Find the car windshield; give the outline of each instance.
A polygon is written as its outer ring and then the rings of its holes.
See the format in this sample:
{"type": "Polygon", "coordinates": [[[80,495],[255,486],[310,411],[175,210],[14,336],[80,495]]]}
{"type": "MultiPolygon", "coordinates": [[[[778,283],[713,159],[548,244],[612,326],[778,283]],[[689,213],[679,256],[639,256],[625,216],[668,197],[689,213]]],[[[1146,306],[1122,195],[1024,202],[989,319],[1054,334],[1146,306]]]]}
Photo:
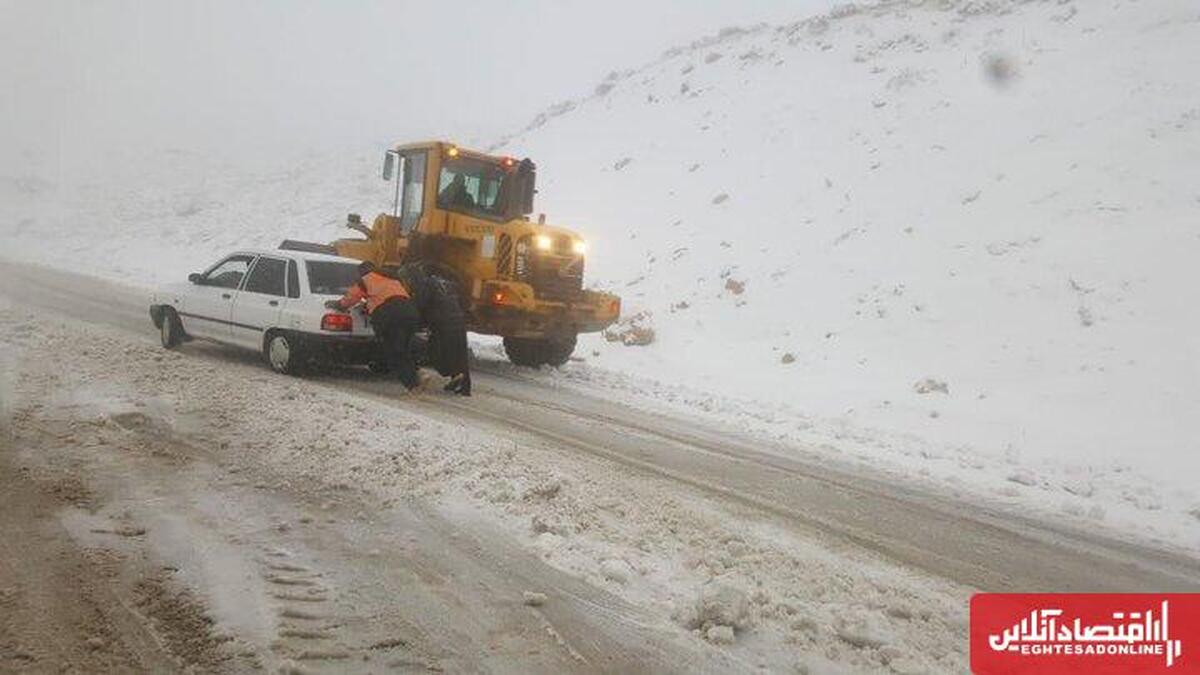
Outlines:
{"type": "Polygon", "coordinates": [[[306,261],[306,265],[311,293],[321,295],[342,295],[358,278],[357,264],[348,262],[312,261],[306,261]]]}

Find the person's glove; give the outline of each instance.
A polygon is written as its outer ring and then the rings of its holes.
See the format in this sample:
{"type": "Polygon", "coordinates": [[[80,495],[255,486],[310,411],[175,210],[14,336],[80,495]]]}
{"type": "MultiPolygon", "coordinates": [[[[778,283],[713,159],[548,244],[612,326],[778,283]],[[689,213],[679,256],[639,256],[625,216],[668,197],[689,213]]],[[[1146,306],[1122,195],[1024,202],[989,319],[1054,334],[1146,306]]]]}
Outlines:
{"type": "Polygon", "coordinates": [[[341,305],[339,300],[329,300],[324,303],[324,306],[328,309],[338,310],[342,309],[341,305]]]}

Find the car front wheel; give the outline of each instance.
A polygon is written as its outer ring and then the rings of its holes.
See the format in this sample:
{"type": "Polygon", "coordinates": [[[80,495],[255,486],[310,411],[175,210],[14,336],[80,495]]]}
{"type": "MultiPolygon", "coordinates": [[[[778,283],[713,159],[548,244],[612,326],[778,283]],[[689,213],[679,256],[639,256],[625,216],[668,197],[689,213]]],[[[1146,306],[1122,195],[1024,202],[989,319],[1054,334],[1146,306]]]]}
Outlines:
{"type": "Polygon", "coordinates": [[[270,368],[278,373],[294,375],[300,373],[303,357],[300,342],[296,337],[284,332],[272,332],[264,339],[263,355],[270,368]]]}

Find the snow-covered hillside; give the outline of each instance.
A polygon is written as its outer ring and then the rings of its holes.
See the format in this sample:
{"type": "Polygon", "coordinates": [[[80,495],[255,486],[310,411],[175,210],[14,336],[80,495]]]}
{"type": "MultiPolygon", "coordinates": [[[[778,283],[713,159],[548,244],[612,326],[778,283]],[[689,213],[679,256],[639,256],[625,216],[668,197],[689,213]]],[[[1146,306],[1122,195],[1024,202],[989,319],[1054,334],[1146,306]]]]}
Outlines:
{"type": "MultiPolygon", "coordinates": [[[[623,294],[625,313],[655,328],[655,344],[631,348],[593,336],[581,343],[580,361],[546,377],[626,389],[716,411],[840,457],[867,461],[1015,503],[1037,503],[1081,520],[1135,527],[1200,548],[1200,503],[1194,479],[1200,464],[1200,349],[1194,336],[1200,294],[1191,262],[1200,256],[1200,83],[1200,10],[1192,0],[892,1],[859,4],[788,24],[725,29],[631,70],[619,70],[579,98],[559,103],[493,148],[536,160],[539,166],[540,204],[551,222],[578,229],[590,240],[589,280],[623,294]]],[[[0,177],[0,225],[7,254],[146,282],[178,277],[231,248],[275,244],[285,237],[328,240],[349,210],[371,214],[387,205],[389,194],[378,178],[379,144],[247,159],[242,148],[164,153],[132,150],[51,172],[33,156],[24,170],[0,177]]]]}
{"type": "MultiPolygon", "coordinates": [[[[624,295],[626,314],[648,312],[658,338],[650,348],[599,344],[594,363],[735,396],[772,401],[835,424],[906,431],[942,447],[895,439],[880,453],[918,464],[930,451],[962,464],[967,475],[988,467],[1009,480],[1007,491],[1044,489],[1050,502],[1099,492],[1144,509],[1196,507],[1195,494],[1138,489],[1120,475],[1130,468],[1190,488],[1200,467],[1200,309],[1194,262],[1200,258],[1200,83],[1200,8],[1191,0],[883,3],[787,24],[728,30],[673,50],[645,67],[614,73],[587,96],[553,106],[499,148],[539,158],[542,205],[552,221],[570,223],[591,237],[591,276],[624,295]]],[[[1064,508],[1086,512],[1088,499],[1064,508]]]]}
{"type": "Polygon", "coordinates": [[[326,241],[343,235],[347,210],[371,214],[391,207],[385,184],[378,178],[382,143],[334,152],[294,149],[273,153],[230,146],[201,150],[189,148],[124,148],[51,170],[47,158],[31,157],[24,170],[0,177],[0,226],[6,235],[3,255],[68,266],[81,271],[141,282],[163,282],[202,268],[233,248],[276,247],[284,237],[326,241]]]}

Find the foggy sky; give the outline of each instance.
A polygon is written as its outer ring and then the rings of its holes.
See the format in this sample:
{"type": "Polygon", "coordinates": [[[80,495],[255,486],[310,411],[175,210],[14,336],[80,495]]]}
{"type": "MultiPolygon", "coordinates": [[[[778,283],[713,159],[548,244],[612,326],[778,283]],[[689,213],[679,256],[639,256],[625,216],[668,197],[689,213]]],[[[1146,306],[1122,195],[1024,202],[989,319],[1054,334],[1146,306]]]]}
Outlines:
{"type": "Polygon", "coordinates": [[[829,0],[750,2],[707,0],[611,0],[583,2],[557,0],[424,2],[143,0],[109,1],[0,0],[0,84],[5,94],[0,105],[0,142],[9,161],[22,154],[53,155],[65,162],[102,153],[115,146],[203,148],[283,144],[305,146],[441,137],[483,141],[521,124],[549,104],[590,90],[608,71],[641,65],[667,48],[728,26],[794,18],[830,4],[829,0]]]}

